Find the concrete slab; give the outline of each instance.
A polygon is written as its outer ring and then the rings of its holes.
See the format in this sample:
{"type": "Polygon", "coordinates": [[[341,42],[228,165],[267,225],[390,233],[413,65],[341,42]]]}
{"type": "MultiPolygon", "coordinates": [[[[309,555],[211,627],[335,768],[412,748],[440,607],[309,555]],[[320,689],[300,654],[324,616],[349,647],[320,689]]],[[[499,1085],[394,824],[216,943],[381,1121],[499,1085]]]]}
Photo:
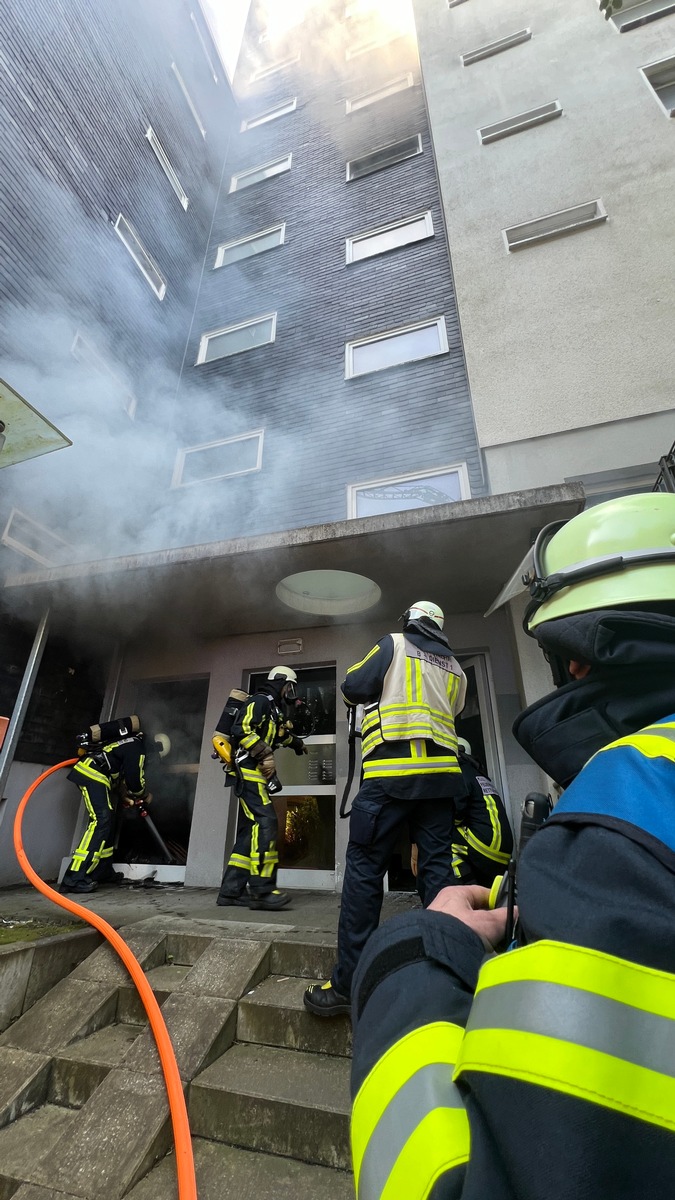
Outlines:
{"type": "Polygon", "coordinates": [[[303,1002],[303,993],[314,980],[280,976],[271,976],[240,1001],[238,1008],[237,1041],[262,1044],[303,1051],[347,1057],[351,1055],[352,1041],[351,1021],[347,1015],[328,1020],[319,1020],[306,1011],[303,1002]]]}
{"type": "Polygon", "coordinates": [[[4,1186],[6,1196],[11,1196],[20,1182],[37,1182],[36,1177],[44,1160],[49,1158],[55,1145],[72,1125],[77,1116],[74,1111],[50,1105],[45,1105],[15,1121],[0,1132],[0,1197],[4,1186]]]}
{"type": "Polygon", "coordinates": [[[94,952],[103,938],[96,930],[85,926],[82,930],[39,940],[33,944],[33,961],[24,1003],[24,1012],[28,1009],[62,979],[71,974],[74,968],[94,952]]]}
{"type": "Polygon", "coordinates": [[[134,1043],[144,1033],[140,1025],[116,1024],[106,1027],[77,1042],[58,1053],[53,1060],[48,1096],[49,1102],[74,1108],[83,1106],[112,1068],[119,1066],[134,1043]]]}
{"type": "MultiPolygon", "coordinates": [[[[64,1194],[49,1188],[44,1188],[37,1185],[29,1184],[22,1184],[13,1194],[11,1200],[65,1200],[64,1194]]],[[[0,1200],[4,1199],[0,1192],[0,1200]]]]}
{"type": "Polygon", "coordinates": [[[32,946],[20,949],[15,946],[8,946],[0,948],[0,1031],[5,1030],[24,1011],[24,1003],[31,971],[34,950],[32,946]]]}
{"type": "Polygon", "coordinates": [[[3,1047],[0,1050],[0,1128],[9,1124],[45,1100],[47,1093],[51,1060],[47,1055],[34,1054],[22,1049],[3,1047]]]}
{"type": "MultiPolygon", "coordinates": [[[[354,1200],[353,1176],[349,1173],[241,1149],[195,1138],[193,1144],[199,1200],[223,1200],[224,1196],[246,1200],[354,1200]]],[[[170,1154],[129,1193],[129,1200],[177,1200],[174,1156],[170,1154]]],[[[17,1193],[14,1200],[52,1200],[52,1197],[17,1193]]]]}
{"type": "Polygon", "coordinates": [[[207,932],[194,932],[188,930],[169,932],[166,939],[166,961],[184,965],[194,965],[202,954],[207,950],[213,937],[207,932]]]}
{"type": "MultiPolygon", "coordinates": [[[[163,1006],[162,1011],[174,1049],[182,1079],[188,1081],[226,1051],[235,1039],[237,1015],[235,1002],[212,996],[185,995],[173,993],[163,1006]]],[[[153,1035],[149,1027],[131,1048],[123,1061],[123,1067],[134,1071],[158,1073],[161,1069],[153,1035]]]]}
{"type": "Polygon", "coordinates": [[[105,984],[67,978],[62,980],[0,1036],[0,1045],[14,1046],[35,1052],[50,1054],[76,1040],[114,1021],[117,1004],[117,989],[105,984]]]}
{"type": "Polygon", "coordinates": [[[348,1060],[262,1046],[236,1045],[192,1082],[189,1104],[191,1127],[195,1135],[250,1149],[261,1150],[315,1164],[343,1169],[350,1169],[349,1130],[349,1083],[350,1065],[348,1060]]]}
{"type": "Polygon", "coordinates": [[[119,1200],[167,1152],[171,1139],[168,1106],[163,1081],[158,1075],[143,1075],[121,1069],[111,1071],[84,1106],[76,1113],[66,1133],[52,1146],[48,1162],[42,1161],[26,1180],[89,1200],[119,1200]]]}
{"type": "MultiPolygon", "coordinates": [[[[164,964],[145,972],[156,998],[161,1008],[167,999],[180,985],[191,969],[188,965],[164,964]]],[[[117,1020],[122,1023],[145,1024],[146,1018],[145,1011],[135,986],[128,976],[125,985],[119,988],[117,1010],[117,1020]]]]}
{"type": "Polygon", "coordinates": [[[332,940],[325,944],[320,944],[303,937],[275,941],[271,952],[270,972],[275,975],[296,976],[311,980],[326,980],[330,978],[336,959],[336,941],[332,940]]]}
{"type": "MultiPolygon", "coordinates": [[[[117,953],[106,943],[100,947],[75,969],[72,976],[75,979],[87,980],[114,985],[123,985],[129,982],[129,974],[117,953]]],[[[143,968],[148,971],[163,964],[165,960],[165,938],[162,931],[125,930],[125,941],[143,968]]]]}
{"type": "Polygon", "coordinates": [[[269,973],[269,943],[262,941],[249,941],[231,938],[221,938],[212,941],[182,982],[179,992],[193,994],[218,996],[235,1001],[269,973]]]}

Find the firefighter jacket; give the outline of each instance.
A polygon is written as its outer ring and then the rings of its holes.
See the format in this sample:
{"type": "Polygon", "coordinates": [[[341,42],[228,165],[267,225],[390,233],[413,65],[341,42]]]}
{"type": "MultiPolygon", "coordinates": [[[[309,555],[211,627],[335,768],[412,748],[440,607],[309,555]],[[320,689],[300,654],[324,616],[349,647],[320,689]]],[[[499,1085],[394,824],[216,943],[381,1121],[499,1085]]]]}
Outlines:
{"type": "Polygon", "coordinates": [[[260,742],[265,743],[271,751],[280,746],[291,746],[297,740],[287,726],[278,699],[273,693],[260,691],[250,698],[241,708],[232,726],[231,737],[236,748],[249,752],[260,742]]]}
{"type": "Polygon", "coordinates": [[[520,948],[487,958],[477,935],[459,920],[438,912],[411,913],[389,919],[373,936],[359,962],[351,998],[354,1027],[352,1146],[358,1200],[634,1200],[672,1195],[675,1174],[675,942],[672,934],[675,887],[675,715],[607,745],[594,756],[565,793],[547,823],[528,844],[519,867],[520,948]]]}
{"type": "Polygon", "coordinates": [[[341,692],[348,704],[365,704],[361,731],[363,780],[390,781],[410,775],[442,778],[445,785],[454,777],[457,792],[464,792],[456,751],[455,718],[465,704],[466,678],[446,641],[409,628],[402,634],[390,634],[381,639],[362,661],[349,669],[341,692]]]}
{"type": "MultiPolygon", "coordinates": [[[[480,862],[492,876],[503,873],[513,851],[513,836],[504,804],[492,780],[484,774],[478,761],[460,751],[458,757],[463,779],[467,789],[467,798],[455,801],[456,821],[455,832],[458,838],[453,843],[453,871],[459,880],[463,877],[465,866],[480,862]]],[[[478,882],[488,882],[483,879],[479,876],[478,882]]]]}
{"type": "Polygon", "coordinates": [[[140,798],[146,794],[144,737],[142,733],[108,743],[97,749],[78,762],[69,773],[68,778],[79,785],[85,785],[88,778],[109,787],[121,778],[125,782],[127,793],[134,798],[140,798]]]}

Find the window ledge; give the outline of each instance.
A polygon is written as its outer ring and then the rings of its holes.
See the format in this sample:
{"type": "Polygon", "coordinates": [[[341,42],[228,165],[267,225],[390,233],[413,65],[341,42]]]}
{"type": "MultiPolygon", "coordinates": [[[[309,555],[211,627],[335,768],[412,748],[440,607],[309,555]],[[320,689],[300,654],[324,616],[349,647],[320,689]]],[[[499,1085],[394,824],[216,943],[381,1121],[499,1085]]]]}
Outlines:
{"type": "Polygon", "coordinates": [[[481,144],[486,145],[534,127],[560,117],[563,112],[560,102],[556,100],[510,118],[480,128],[478,132],[481,144]]]}
{"type": "Polygon", "coordinates": [[[595,225],[606,222],[608,218],[607,213],[601,200],[595,200],[541,217],[503,230],[504,241],[508,251],[519,250],[539,242],[578,232],[595,225]]]}

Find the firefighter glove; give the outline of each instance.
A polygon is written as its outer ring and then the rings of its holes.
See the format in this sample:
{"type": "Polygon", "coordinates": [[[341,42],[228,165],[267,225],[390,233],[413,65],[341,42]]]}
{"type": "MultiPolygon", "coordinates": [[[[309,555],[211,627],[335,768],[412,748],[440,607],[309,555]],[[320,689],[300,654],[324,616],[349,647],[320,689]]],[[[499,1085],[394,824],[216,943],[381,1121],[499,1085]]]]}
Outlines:
{"type": "Polygon", "coordinates": [[[273,754],[269,753],[266,757],[260,760],[258,764],[261,773],[266,780],[272,779],[276,772],[276,766],[273,754]]]}
{"type": "Polygon", "coordinates": [[[304,754],[308,754],[308,750],[301,738],[297,737],[293,737],[290,745],[296,755],[300,756],[304,754]]]}
{"type": "Polygon", "coordinates": [[[248,753],[254,760],[262,760],[271,755],[272,753],[271,747],[261,739],[252,746],[248,748],[248,753]]]}

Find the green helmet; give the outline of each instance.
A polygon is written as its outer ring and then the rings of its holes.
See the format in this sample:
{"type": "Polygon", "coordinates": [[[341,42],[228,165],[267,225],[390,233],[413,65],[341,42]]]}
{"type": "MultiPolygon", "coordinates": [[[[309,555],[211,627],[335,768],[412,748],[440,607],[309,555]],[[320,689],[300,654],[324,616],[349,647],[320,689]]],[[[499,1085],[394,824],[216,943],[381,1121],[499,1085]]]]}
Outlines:
{"type": "Polygon", "coordinates": [[[675,494],[657,492],[620,497],[588,509],[570,520],[546,526],[538,535],[533,550],[533,572],[523,579],[529,586],[532,597],[524,622],[529,633],[545,621],[590,610],[668,601],[675,603],[675,494]]]}

